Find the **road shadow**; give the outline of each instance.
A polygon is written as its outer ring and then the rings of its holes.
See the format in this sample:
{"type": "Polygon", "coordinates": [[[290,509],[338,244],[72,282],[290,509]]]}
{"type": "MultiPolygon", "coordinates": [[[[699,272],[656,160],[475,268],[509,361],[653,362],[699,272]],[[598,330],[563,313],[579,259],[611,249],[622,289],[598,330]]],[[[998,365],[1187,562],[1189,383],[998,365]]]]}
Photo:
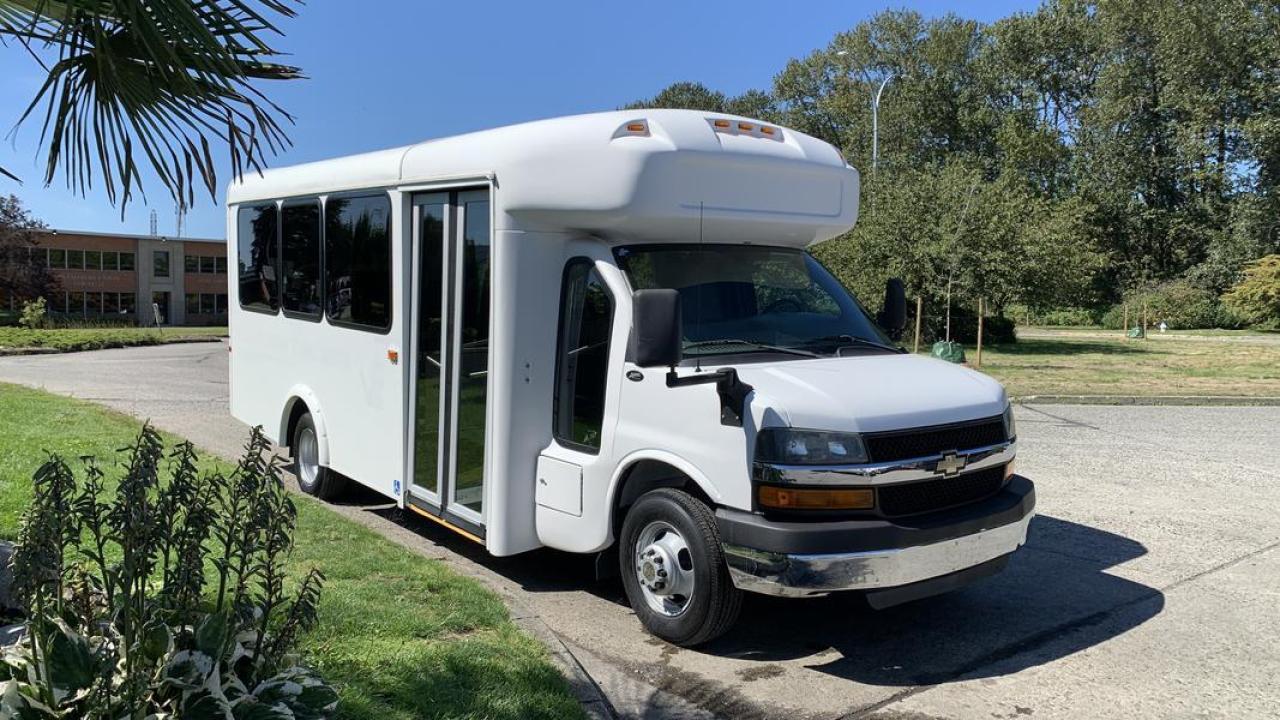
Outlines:
{"type": "MultiPolygon", "coordinates": [[[[675,653],[691,652],[759,662],[766,677],[769,663],[814,658],[809,669],[866,684],[904,687],[1010,674],[1080,652],[1139,626],[1162,611],[1165,596],[1154,588],[1109,574],[1108,569],[1146,554],[1145,546],[1127,537],[1055,517],[1037,516],[1030,527],[1028,545],[1015,554],[1005,571],[958,591],[879,611],[868,608],[859,595],[847,593],[812,599],[784,599],[748,594],[740,620],[726,636],[694,650],[672,648],[675,653]]],[[[595,558],[543,549],[507,558],[493,558],[479,545],[404,511],[384,507],[369,509],[479,563],[534,592],[585,591],[612,603],[627,605],[619,579],[596,580],[595,558]]]]}

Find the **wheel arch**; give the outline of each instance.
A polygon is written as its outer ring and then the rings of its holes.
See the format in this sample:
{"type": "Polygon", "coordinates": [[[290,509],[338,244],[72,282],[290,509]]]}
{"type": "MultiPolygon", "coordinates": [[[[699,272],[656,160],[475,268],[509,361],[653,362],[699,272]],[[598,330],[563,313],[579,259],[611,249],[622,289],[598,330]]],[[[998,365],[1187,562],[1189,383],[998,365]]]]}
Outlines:
{"type": "Polygon", "coordinates": [[[654,450],[637,452],[627,456],[619,463],[612,479],[608,498],[609,516],[608,538],[616,540],[627,509],[644,493],[658,488],[669,487],[683,489],[701,500],[713,509],[719,503],[720,495],[706,476],[695,466],[676,455],[667,452],[654,450]]]}
{"type": "Polygon", "coordinates": [[[281,446],[291,446],[294,431],[299,420],[304,414],[310,414],[316,430],[318,449],[318,460],[321,465],[326,466],[330,465],[329,442],[327,426],[322,408],[318,399],[309,387],[298,385],[290,389],[281,417],[277,444],[281,446]]]}

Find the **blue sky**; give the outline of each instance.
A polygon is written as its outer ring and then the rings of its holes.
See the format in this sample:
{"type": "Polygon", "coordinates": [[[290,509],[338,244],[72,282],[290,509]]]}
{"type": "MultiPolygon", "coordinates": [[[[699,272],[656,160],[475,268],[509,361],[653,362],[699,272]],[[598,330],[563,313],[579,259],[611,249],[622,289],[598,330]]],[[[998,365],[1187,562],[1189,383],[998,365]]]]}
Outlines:
{"type": "MultiPolygon", "coordinates": [[[[281,21],[285,36],[276,43],[311,79],[264,86],[271,96],[297,118],[290,134],[294,146],[269,162],[278,166],[410,143],[424,139],[544,117],[611,109],[654,93],[671,82],[694,79],[732,95],[753,87],[766,89],[787,60],[826,46],[835,34],[887,7],[908,7],[930,16],[951,12],[987,22],[1035,6],[1034,2],[1007,0],[979,3],[910,2],[889,4],[843,1],[790,2],[742,0],[732,3],[654,1],[643,2],[439,3],[416,0],[367,0],[357,3],[311,0],[294,20],[281,21]]],[[[123,221],[101,192],[77,198],[59,182],[43,188],[39,117],[23,125],[12,139],[6,135],[43,80],[41,70],[19,47],[0,47],[0,164],[25,179],[22,186],[0,176],[0,193],[16,193],[36,216],[55,228],[147,233],[151,207],[157,209],[161,234],[174,232],[174,210],[163,187],[144,176],[150,207],[136,199],[123,221]]],[[[221,192],[215,202],[204,194],[187,216],[186,236],[223,237],[225,229],[221,192]]]]}

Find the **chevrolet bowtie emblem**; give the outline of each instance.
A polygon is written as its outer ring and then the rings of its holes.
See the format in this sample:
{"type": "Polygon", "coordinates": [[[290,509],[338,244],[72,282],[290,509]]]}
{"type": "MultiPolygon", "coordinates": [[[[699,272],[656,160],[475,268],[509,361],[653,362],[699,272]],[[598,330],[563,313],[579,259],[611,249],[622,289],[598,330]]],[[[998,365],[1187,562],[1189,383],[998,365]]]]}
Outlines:
{"type": "Polygon", "coordinates": [[[935,471],[945,476],[952,476],[957,474],[964,469],[967,463],[967,459],[953,452],[945,454],[935,465],[935,471]]]}

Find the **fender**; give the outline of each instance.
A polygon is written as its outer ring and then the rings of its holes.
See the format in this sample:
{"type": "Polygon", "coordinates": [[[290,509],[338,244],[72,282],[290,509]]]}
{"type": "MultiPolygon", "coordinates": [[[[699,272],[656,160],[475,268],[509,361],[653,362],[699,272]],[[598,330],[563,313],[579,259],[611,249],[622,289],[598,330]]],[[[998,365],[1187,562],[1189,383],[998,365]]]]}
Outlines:
{"type": "Polygon", "coordinates": [[[300,384],[292,387],[287,394],[289,398],[284,407],[277,436],[279,445],[286,445],[291,439],[287,437],[289,419],[297,402],[302,400],[311,415],[316,430],[318,447],[318,461],[321,466],[329,466],[329,446],[325,416],[319,401],[315,394],[309,387],[300,384]]]}
{"type": "Polygon", "coordinates": [[[635,463],[645,460],[659,461],[672,466],[686,475],[714,502],[718,503],[722,502],[721,495],[705,475],[696,467],[679,456],[667,451],[651,448],[633,451],[619,461],[611,479],[606,499],[610,512],[606,536],[610,542],[616,537],[612,523],[612,510],[616,505],[618,491],[621,486],[623,476],[635,463]]]}

